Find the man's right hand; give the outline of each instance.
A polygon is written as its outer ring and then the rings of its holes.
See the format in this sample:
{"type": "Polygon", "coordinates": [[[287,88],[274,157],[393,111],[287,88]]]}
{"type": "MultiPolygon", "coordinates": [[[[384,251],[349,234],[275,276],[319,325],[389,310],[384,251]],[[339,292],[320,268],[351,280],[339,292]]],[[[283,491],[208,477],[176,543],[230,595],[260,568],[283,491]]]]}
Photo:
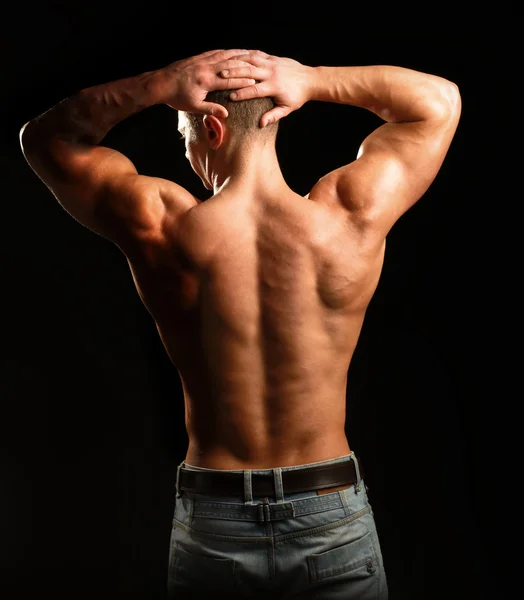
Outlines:
{"type": "MultiPolygon", "coordinates": [[[[312,87],[314,86],[314,68],[304,65],[293,59],[273,56],[261,51],[253,51],[243,55],[237,59],[250,63],[251,66],[236,67],[221,71],[221,76],[225,78],[253,78],[259,82],[254,85],[245,87],[231,95],[232,100],[246,100],[261,97],[272,97],[276,106],[261,117],[260,124],[262,128],[281,119],[300,107],[310,99],[312,87]]],[[[231,57],[232,61],[238,57],[231,57]]]]}
{"type": "Polygon", "coordinates": [[[230,76],[226,79],[218,74],[225,69],[249,68],[251,63],[243,61],[242,56],[247,55],[248,50],[212,50],[172,63],[166,67],[154,72],[154,81],[155,95],[173,109],[189,112],[208,114],[224,118],[228,116],[227,110],[224,106],[206,100],[208,92],[227,89],[235,89],[251,85],[256,81],[250,77],[240,77],[230,76]]]}

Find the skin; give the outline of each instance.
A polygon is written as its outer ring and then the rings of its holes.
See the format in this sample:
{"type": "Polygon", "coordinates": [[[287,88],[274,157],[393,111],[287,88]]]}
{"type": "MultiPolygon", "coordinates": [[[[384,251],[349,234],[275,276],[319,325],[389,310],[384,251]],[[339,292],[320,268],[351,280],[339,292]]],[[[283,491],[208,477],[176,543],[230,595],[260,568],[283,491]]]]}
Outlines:
{"type": "Polygon", "coordinates": [[[446,79],[397,67],[312,67],[257,51],[214,51],[129,80],[89,88],[25,126],[20,137],[27,161],[70,214],[84,225],[116,243],[127,258],[139,295],[154,319],[168,355],[180,374],[185,402],[185,420],[189,441],[186,460],[191,465],[219,469],[272,468],[310,463],[349,454],[350,448],[345,433],[347,374],[369,303],[378,283],[384,259],[386,237],[394,222],[423,195],[440,169],[460,118],[460,95],[456,86],[446,79]],[[277,107],[262,117],[261,128],[275,122],[312,100],[349,104],[371,110],[386,121],[363,141],[357,159],[322,178],[304,198],[291,191],[279,167],[274,143],[263,137],[249,141],[236,139],[229,128],[224,107],[202,104],[208,90],[239,87],[238,100],[271,95],[277,107]],[[129,159],[99,144],[113,124],[156,102],[179,110],[179,129],[185,139],[186,156],[212,197],[204,203],[174,182],[139,175],[129,159]],[[186,112],[204,112],[204,122],[197,132],[190,132],[186,112]]]}

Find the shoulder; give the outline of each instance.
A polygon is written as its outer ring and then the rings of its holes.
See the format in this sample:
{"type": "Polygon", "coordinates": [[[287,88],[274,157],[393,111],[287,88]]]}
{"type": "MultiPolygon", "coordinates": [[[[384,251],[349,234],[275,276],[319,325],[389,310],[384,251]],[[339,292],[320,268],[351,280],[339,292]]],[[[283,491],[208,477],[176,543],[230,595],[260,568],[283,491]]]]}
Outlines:
{"type": "Polygon", "coordinates": [[[108,209],[105,219],[110,238],[116,243],[125,254],[137,253],[142,246],[155,242],[162,242],[165,237],[171,235],[182,216],[202,202],[183,187],[171,181],[162,178],[139,176],[119,180],[112,189],[107,191],[114,197],[112,201],[107,204],[108,209]]]}
{"type": "Polygon", "coordinates": [[[363,232],[371,228],[373,216],[370,203],[365,202],[367,187],[371,187],[368,179],[360,177],[358,172],[353,173],[349,166],[335,170],[320,178],[306,197],[325,208],[337,218],[352,225],[351,229],[356,228],[363,232]]]}

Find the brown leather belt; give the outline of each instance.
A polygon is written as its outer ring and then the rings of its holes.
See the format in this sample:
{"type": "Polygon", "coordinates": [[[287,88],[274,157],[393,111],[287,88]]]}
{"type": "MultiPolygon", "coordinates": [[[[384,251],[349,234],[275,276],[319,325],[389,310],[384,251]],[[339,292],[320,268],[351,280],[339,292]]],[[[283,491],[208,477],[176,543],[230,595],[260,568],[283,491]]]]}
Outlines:
{"type": "MultiPolygon", "coordinates": [[[[327,465],[315,466],[282,472],[283,493],[286,494],[317,490],[338,486],[353,484],[357,482],[357,475],[353,459],[344,462],[327,465]]],[[[193,471],[181,467],[179,474],[179,490],[196,493],[223,495],[244,495],[244,473],[193,471]]],[[[252,473],[252,496],[275,496],[273,473],[265,474],[252,473]]],[[[363,478],[361,463],[359,460],[360,477],[363,478]]]]}

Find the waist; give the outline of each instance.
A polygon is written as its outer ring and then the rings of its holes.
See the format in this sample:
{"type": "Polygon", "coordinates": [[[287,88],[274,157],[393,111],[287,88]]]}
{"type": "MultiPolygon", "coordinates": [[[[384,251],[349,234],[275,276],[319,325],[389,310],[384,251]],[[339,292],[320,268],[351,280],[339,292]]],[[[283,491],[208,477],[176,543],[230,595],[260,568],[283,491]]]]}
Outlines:
{"type": "Polygon", "coordinates": [[[334,457],[338,458],[352,454],[344,431],[340,434],[335,434],[331,431],[328,436],[309,441],[305,448],[303,444],[295,445],[290,437],[280,450],[272,443],[270,452],[253,448],[256,444],[250,443],[249,456],[242,457],[240,452],[236,451],[235,439],[230,440],[231,449],[225,442],[220,444],[220,448],[214,449],[206,448],[205,452],[199,449],[199,444],[193,442],[193,436],[189,436],[189,444],[184,463],[190,467],[221,471],[230,470],[236,471],[249,470],[268,470],[274,468],[298,467],[330,460],[334,457]]]}
{"type": "Polygon", "coordinates": [[[186,492],[214,495],[236,495],[243,496],[248,489],[250,496],[276,496],[331,488],[338,486],[358,485],[363,476],[362,465],[353,451],[348,454],[322,461],[297,465],[262,469],[216,469],[192,466],[185,461],[180,464],[177,473],[177,493],[186,492]]]}

